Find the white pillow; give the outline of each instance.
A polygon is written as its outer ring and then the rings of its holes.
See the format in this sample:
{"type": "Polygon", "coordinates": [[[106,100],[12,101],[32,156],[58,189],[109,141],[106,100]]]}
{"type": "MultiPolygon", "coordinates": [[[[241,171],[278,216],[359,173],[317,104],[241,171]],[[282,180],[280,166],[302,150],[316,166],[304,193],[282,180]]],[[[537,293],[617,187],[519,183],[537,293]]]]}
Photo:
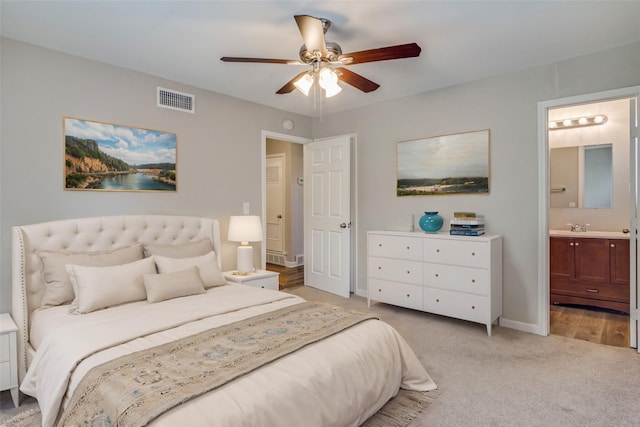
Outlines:
{"type": "Polygon", "coordinates": [[[147,257],[154,255],[176,258],[184,258],[204,255],[213,250],[212,242],[208,237],[200,240],[183,244],[166,244],[144,243],[144,256],[147,257]]]}
{"type": "Polygon", "coordinates": [[[87,313],[100,309],[128,302],[137,301],[146,299],[146,292],[142,275],[155,273],[155,264],[152,259],[147,258],[127,264],[104,267],[94,267],[70,264],[65,267],[76,294],[76,301],[77,307],[71,312],[80,313],[87,313]]]}
{"type": "Polygon", "coordinates": [[[161,274],[145,274],[143,278],[147,296],[147,302],[153,303],[184,296],[206,293],[197,265],[193,266],[188,269],[171,273],[161,274]]]}
{"type": "Polygon", "coordinates": [[[70,264],[93,266],[108,266],[119,265],[129,263],[143,258],[142,244],[135,244],[130,246],[107,251],[91,252],[49,251],[39,251],[37,252],[42,264],[42,272],[45,283],[45,292],[41,304],[43,306],[54,306],[71,302],[74,298],[74,292],[67,273],[65,269],[65,265],[70,264]]]}
{"type": "Polygon", "coordinates": [[[164,274],[184,270],[193,266],[197,266],[205,288],[223,285],[227,283],[219,267],[215,253],[212,251],[205,255],[188,258],[174,258],[156,255],[152,257],[156,264],[159,273],[164,274]]]}

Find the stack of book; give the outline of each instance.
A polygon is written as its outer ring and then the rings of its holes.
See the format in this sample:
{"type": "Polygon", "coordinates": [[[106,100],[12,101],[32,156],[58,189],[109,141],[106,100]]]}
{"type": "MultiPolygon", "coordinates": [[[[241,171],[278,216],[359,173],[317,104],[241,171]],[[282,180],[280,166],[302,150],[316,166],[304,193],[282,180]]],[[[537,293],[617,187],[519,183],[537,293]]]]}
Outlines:
{"type": "Polygon", "coordinates": [[[454,212],[454,217],[450,222],[450,235],[477,236],[485,235],[485,227],[484,216],[473,212],[454,212]]]}

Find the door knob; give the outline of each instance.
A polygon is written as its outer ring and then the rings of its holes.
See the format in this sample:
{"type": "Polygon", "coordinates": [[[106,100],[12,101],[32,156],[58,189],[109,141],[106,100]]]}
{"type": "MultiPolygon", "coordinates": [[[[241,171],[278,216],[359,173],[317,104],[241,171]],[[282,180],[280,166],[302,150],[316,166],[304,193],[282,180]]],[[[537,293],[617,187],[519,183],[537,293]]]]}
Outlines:
{"type": "Polygon", "coordinates": [[[350,228],[351,226],[351,222],[347,223],[349,224],[343,222],[343,223],[340,224],[340,228],[343,229],[350,228]]]}
{"type": "Polygon", "coordinates": [[[278,217],[276,218],[281,219],[282,217],[282,215],[280,214],[276,216],[278,217]]]}

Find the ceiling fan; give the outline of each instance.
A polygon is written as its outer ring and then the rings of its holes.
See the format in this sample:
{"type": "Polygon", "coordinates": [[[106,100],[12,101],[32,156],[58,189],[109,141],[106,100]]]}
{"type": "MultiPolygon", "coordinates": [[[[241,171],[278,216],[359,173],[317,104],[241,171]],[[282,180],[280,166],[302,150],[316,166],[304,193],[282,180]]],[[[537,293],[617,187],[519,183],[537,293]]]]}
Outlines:
{"type": "Polygon", "coordinates": [[[325,35],[331,24],[328,19],[314,17],[307,15],[294,16],[304,42],[299,53],[300,60],[295,60],[260,58],[221,57],[222,62],[273,63],[274,64],[311,65],[311,70],[302,72],[297,75],[275,93],[284,94],[292,92],[296,88],[307,95],[316,80],[325,92],[325,97],[332,97],[341,91],[338,81],[346,83],[366,93],[376,90],[380,85],[343,67],[348,65],[414,57],[420,56],[421,48],[415,43],[411,43],[367,50],[343,54],[339,44],[325,41],[325,35]]]}

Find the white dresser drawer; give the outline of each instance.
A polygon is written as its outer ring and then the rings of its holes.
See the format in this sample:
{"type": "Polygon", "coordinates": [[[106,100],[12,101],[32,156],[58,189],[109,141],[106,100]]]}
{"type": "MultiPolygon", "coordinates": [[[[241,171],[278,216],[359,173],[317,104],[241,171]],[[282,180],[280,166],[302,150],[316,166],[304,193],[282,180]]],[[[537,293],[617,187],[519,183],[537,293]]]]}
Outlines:
{"type": "Polygon", "coordinates": [[[485,242],[480,242],[439,239],[424,239],[423,254],[423,260],[426,262],[431,262],[472,267],[487,267],[490,262],[490,250],[489,245],[485,242]]]}
{"type": "Polygon", "coordinates": [[[481,296],[461,293],[439,289],[425,287],[423,290],[423,307],[425,311],[471,321],[483,323],[487,323],[490,317],[489,302],[488,298],[481,296]]]}
{"type": "Polygon", "coordinates": [[[422,262],[374,257],[368,257],[368,277],[393,281],[402,282],[419,285],[422,283],[422,262]]]}
{"type": "Polygon", "coordinates": [[[413,237],[403,237],[368,234],[368,255],[371,256],[420,261],[422,260],[422,239],[413,237]]]}
{"type": "Polygon", "coordinates": [[[368,283],[368,291],[369,299],[418,310],[422,308],[422,303],[423,295],[421,286],[398,283],[377,279],[369,278],[368,283]]]}
{"type": "Polygon", "coordinates": [[[8,333],[0,335],[0,362],[4,362],[10,360],[11,351],[10,338],[8,333]]]}
{"type": "Polygon", "coordinates": [[[423,263],[423,270],[424,272],[423,277],[425,286],[435,287],[447,290],[458,291],[482,295],[489,295],[490,283],[489,271],[486,269],[455,266],[445,264],[423,263]]]}

